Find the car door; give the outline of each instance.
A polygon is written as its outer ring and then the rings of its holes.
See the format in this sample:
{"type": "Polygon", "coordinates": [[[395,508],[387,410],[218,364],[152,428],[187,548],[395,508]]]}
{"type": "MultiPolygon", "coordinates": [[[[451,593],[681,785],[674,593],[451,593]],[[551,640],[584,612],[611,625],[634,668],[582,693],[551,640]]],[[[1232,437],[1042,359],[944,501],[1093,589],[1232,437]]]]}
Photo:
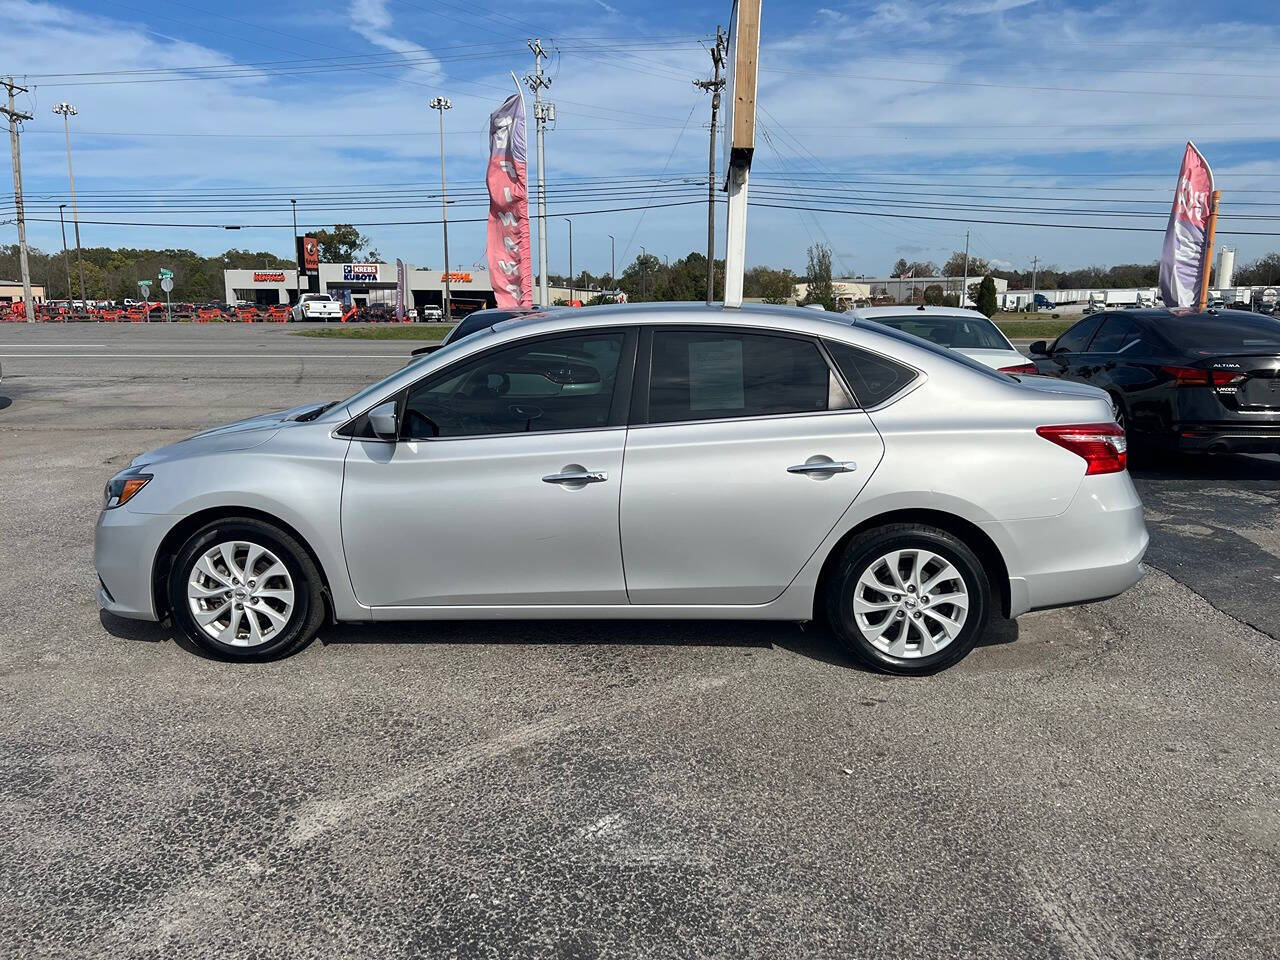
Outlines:
{"type": "Polygon", "coordinates": [[[633,604],[761,604],[782,594],[863,487],[881,460],[884,445],[866,413],[854,401],[817,339],[777,332],[709,326],[658,326],[643,332],[631,424],[628,432],[620,520],[628,595],[633,604]]]}
{"type": "Polygon", "coordinates": [[[1088,369],[1089,365],[1086,353],[1089,343],[1106,314],[1095,314],[1081,320],[1059,336],[1050,349],[1048,362],[1040,365],[1043,374],[1062,378],[1088,382],[1084,371],[1088,369]]]}
{"type": "Polygon", "coordinates": [[[537,604],[626,604],[617,518],[626,420],[637,333],[633,330],[605,329],[544,336],[502,345],[460,360],[403,391],[399,399],[400,440],[380,442],[357,421],[346,463],[342,503],[342,536],[352,583],[359,602],[375,607],[537,604]]]}

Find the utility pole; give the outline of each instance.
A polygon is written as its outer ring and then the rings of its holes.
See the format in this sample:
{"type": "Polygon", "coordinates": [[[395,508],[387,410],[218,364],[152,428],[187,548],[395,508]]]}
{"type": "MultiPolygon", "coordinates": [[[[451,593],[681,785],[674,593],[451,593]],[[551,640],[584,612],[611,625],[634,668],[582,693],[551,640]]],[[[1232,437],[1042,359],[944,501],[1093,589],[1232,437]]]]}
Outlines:
{"type": "Polygon", "coordinates": [[[549,304],[548,293],[546,218],[545,137],[546,123],[555,121],[555,104],[541,100],[541,90],[551,86],[551,78],[543,75],[543,60],[547,55],[537,38],[528,41],[528,45],[535,57],[535,73],[524,78],[526,83],[534,93],[534,114],[536,129],[538,168],[537,190],[538,202],[539,290],[540,305],[544,307],[549,304]]]}
{"type": "Polygon", "coordinates": [[[575,277],[573,269],[573,224],[572,220],[568,218],[564,218],[569,226],[569,243],[568,247],[569,259],[569,300],[571,306],[574,299],[574,279],[575,277]]]}
{"type": "Polygon", "coordinates": [[[76,194],[71,154],[69,134],[69,117],[78,114],[75,106],[65,101],[55,106],[53,112],[63,117],[70,187],[71,205],[73,213],[73,221],[82,306],[84,310],[88,311],[88,306],[85,288],[81,243],[79,230],[76,194]]]}
{"type": "Polygon", "coordinates": [[[711,305],[714,299],[715,205],[716,167],[716,139],[718,115],[721,99],[721,91],[725,84],[721,74],[724,62],[725,42],[722,29],[718,24],[715,44],[711,51],[713,66],[713,77],[709,80],[694,81],[694,85],[705,92],[712,92],[708,176],[707,245],[707,281],[706,304],[711,305]]]}
{"type": "Polygon", "coordinates": [[[430,101],[429,106],[438,110],[440,118],[440,139],[441,161],[443,249],[445,263],[444,278],[444,315],[446,321],[450,321],[452,317],[450,275],[451,271],[448,244],[445,157],[443,118],[444,111],[451,108],[451,100],[441,97],[435,97],[430,101]]]}
{"type": "Polygon", "coordinates": [[[963,279],[958,302],[958,307],[964,308],[967,297],[967,285],[970,235],[970,231],[966,230],[963,279]]]}
{"type": "Polygon", "coordinates": [[[1036,303],[1037,283],[1037,277],[1038,257],[1033,257],[1032,299],[1031,304],[1031,312],[1038,312],[1038,307],[1036,303]]]}
{"type": "Polygon", "coordinates": [[[26,93],[28,88],[16,86],[11,76],[2,82],[8,92],[7,108],[0,108],[0,112],[8,117],[12,160],[17,229],[19,238],[20,266],[24,300],[24,311],[27,322],[34,323],[36,318],[32,295],[26,235],[18,125],[21,121],[33,119],[31,115],[19,112],[15,108],[14,97],[17,92],[26,93]]]}
{"type": "Polygon", "coordinates": [[[612,285],[616,291],[618,288],[618,279],[616,273],[616,242],[614,236],[610,234],[611,248],[611,271],[610,276],[612,285]]]}
{"type": "Polygon", "coordinates": [[[59,204],[59,212],[61,229],[64,260],[64,265],[66,270],[68,287],[67,288],[67,296],[69,301],[73,300],[72,287],[72,280],[70,268],[65,227],[64,211],[67,204],[59,204]]]}
{"type": "MultiPolygon", "coordinates": [[[[298,240],[296,209],[297,198],[290,198],[293,224],[294,246],[295,256],[297,256],[298,240]]],[[[301,280],[302,264],[299,263],[295,272],[295,303],[301,302],[301,280]]]]}
{"type": "Polygon", "coordinates": [[[644,246],[642,246],[641,265],[641,299],[644,300],[647,295],[647,254],[644,246]]]}

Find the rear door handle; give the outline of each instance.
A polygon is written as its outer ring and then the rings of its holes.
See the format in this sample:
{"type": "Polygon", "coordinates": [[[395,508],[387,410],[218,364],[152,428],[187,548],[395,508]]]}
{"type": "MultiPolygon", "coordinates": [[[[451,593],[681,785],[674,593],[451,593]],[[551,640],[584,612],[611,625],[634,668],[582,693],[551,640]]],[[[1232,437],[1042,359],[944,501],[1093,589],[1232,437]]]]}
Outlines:
{"type": "Polygon", "coordinates": [[[608,478],[607,472],[581,470],[583,471],[572,471],[549,475],[542,477],[542,481],[546,483],[565,485],[581,485],[595,483],[606,482],[608,478]]]}
{"type": "Polygon", "coordinates": [[[795,474],[808,475],[828,475],[838,473],[851,472],[856,469],[856,463],[852,461],[833,461],[827,458],[812,458],[804,463],[787,467],[787,472],[795,474]]]}

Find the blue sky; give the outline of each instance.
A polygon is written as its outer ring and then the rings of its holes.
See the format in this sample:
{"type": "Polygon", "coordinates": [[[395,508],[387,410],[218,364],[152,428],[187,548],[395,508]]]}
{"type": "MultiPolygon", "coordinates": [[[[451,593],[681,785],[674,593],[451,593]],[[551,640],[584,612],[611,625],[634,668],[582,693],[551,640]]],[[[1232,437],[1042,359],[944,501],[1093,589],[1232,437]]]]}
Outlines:
{"type": "MultiPolygon", "coordinates": [[[[439,226],[412,222],[438,219],[439,141],[432,96],[451,97],[446,128],[453,261],[464,266],[483,259],[483,205],[469,204],[483,188],[486,116],[532,66],[525,38],[539,35],[548,51],[558,123],[547,139],[551,270],[568,269],[566,213],[574,216],[574,267],[606,271],[613,234],[620,268],[643,248],[671,258],[705,247],[705,208],[691,179],[706,174],[708,102],[690,81],[710,71],[705,41],[729,15],[729,4],[563,0],[510,8],[489,0],[281,0],[155,0],[51,2],[1,0],[0,70],[29,78],[22,153],[33,244],[58,248],[57,206],[68,194],[59,100],[77,105],[72,132],[84,241],[88,245],[292,250],[288,197],[297,196],[300,224],[361,223],[383,256],[431,267],[442,263],[439,226]],[[195,223],[259,225],[232,232],[183,226],[195,223]],[[91,221],[131,221],[172,226],[111,226],[91,221]],[[607,193],[596,178],[629,178],[607,193]]],[[[971,230],[973,253],[1021,269],[1033,258],[1063,267],[1157,258],[1160,234],[1096,229],[1097,225],[1163,227],[1184,140],[1194,138],[1213,165],[1224,196],[1221,229],[1244,261],[1280,246],[1280,223],[1280,98],[1280,34],[1273,3],[1134,2],[1072,3],[1026,0],[806,4],[765,0],[758,140],[747,261],[801,269],[810,243],[829,242],[840,273],[884,275],[899,256],[943,261],[971,230]],[[1092,224],[1088,230],[1005,225],[983,220],[1092,224]]]]}

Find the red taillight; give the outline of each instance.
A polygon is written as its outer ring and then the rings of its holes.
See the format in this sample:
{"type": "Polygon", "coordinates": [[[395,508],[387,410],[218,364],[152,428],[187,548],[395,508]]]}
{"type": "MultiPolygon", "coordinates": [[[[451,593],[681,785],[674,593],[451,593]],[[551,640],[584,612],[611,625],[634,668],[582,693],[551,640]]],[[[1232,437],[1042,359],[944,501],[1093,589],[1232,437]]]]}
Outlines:
{"type": "Polygon", "coordinates": [[[1170,366],[1161,366],[1162,371],[1173,378],[1177,387],[1223,387],[1231,385],[1243,379],[1243,375],[1237,372],[1228,370],[1215,370],[1211,371],[1197,368],[1189,368],[1170,366]]]}
{"type": "Polygon", "coordinates": [[[1076,454],[1087,462],[1086,475],[1103,474],[1124,471],[1127,465],[1127,442],[1123,428],[1114,422],[1071,425],[1042,426],[1037,428],[1037,433],[1046,439],[1076,454]]]}
{"type": "Polygon", "coordinates": [[[1009,366],[999,368],[999,372],[1017,375],[1035,375],[1039,373],[1037,365],[1029,362],[1027,363],[1009,366]]]}

